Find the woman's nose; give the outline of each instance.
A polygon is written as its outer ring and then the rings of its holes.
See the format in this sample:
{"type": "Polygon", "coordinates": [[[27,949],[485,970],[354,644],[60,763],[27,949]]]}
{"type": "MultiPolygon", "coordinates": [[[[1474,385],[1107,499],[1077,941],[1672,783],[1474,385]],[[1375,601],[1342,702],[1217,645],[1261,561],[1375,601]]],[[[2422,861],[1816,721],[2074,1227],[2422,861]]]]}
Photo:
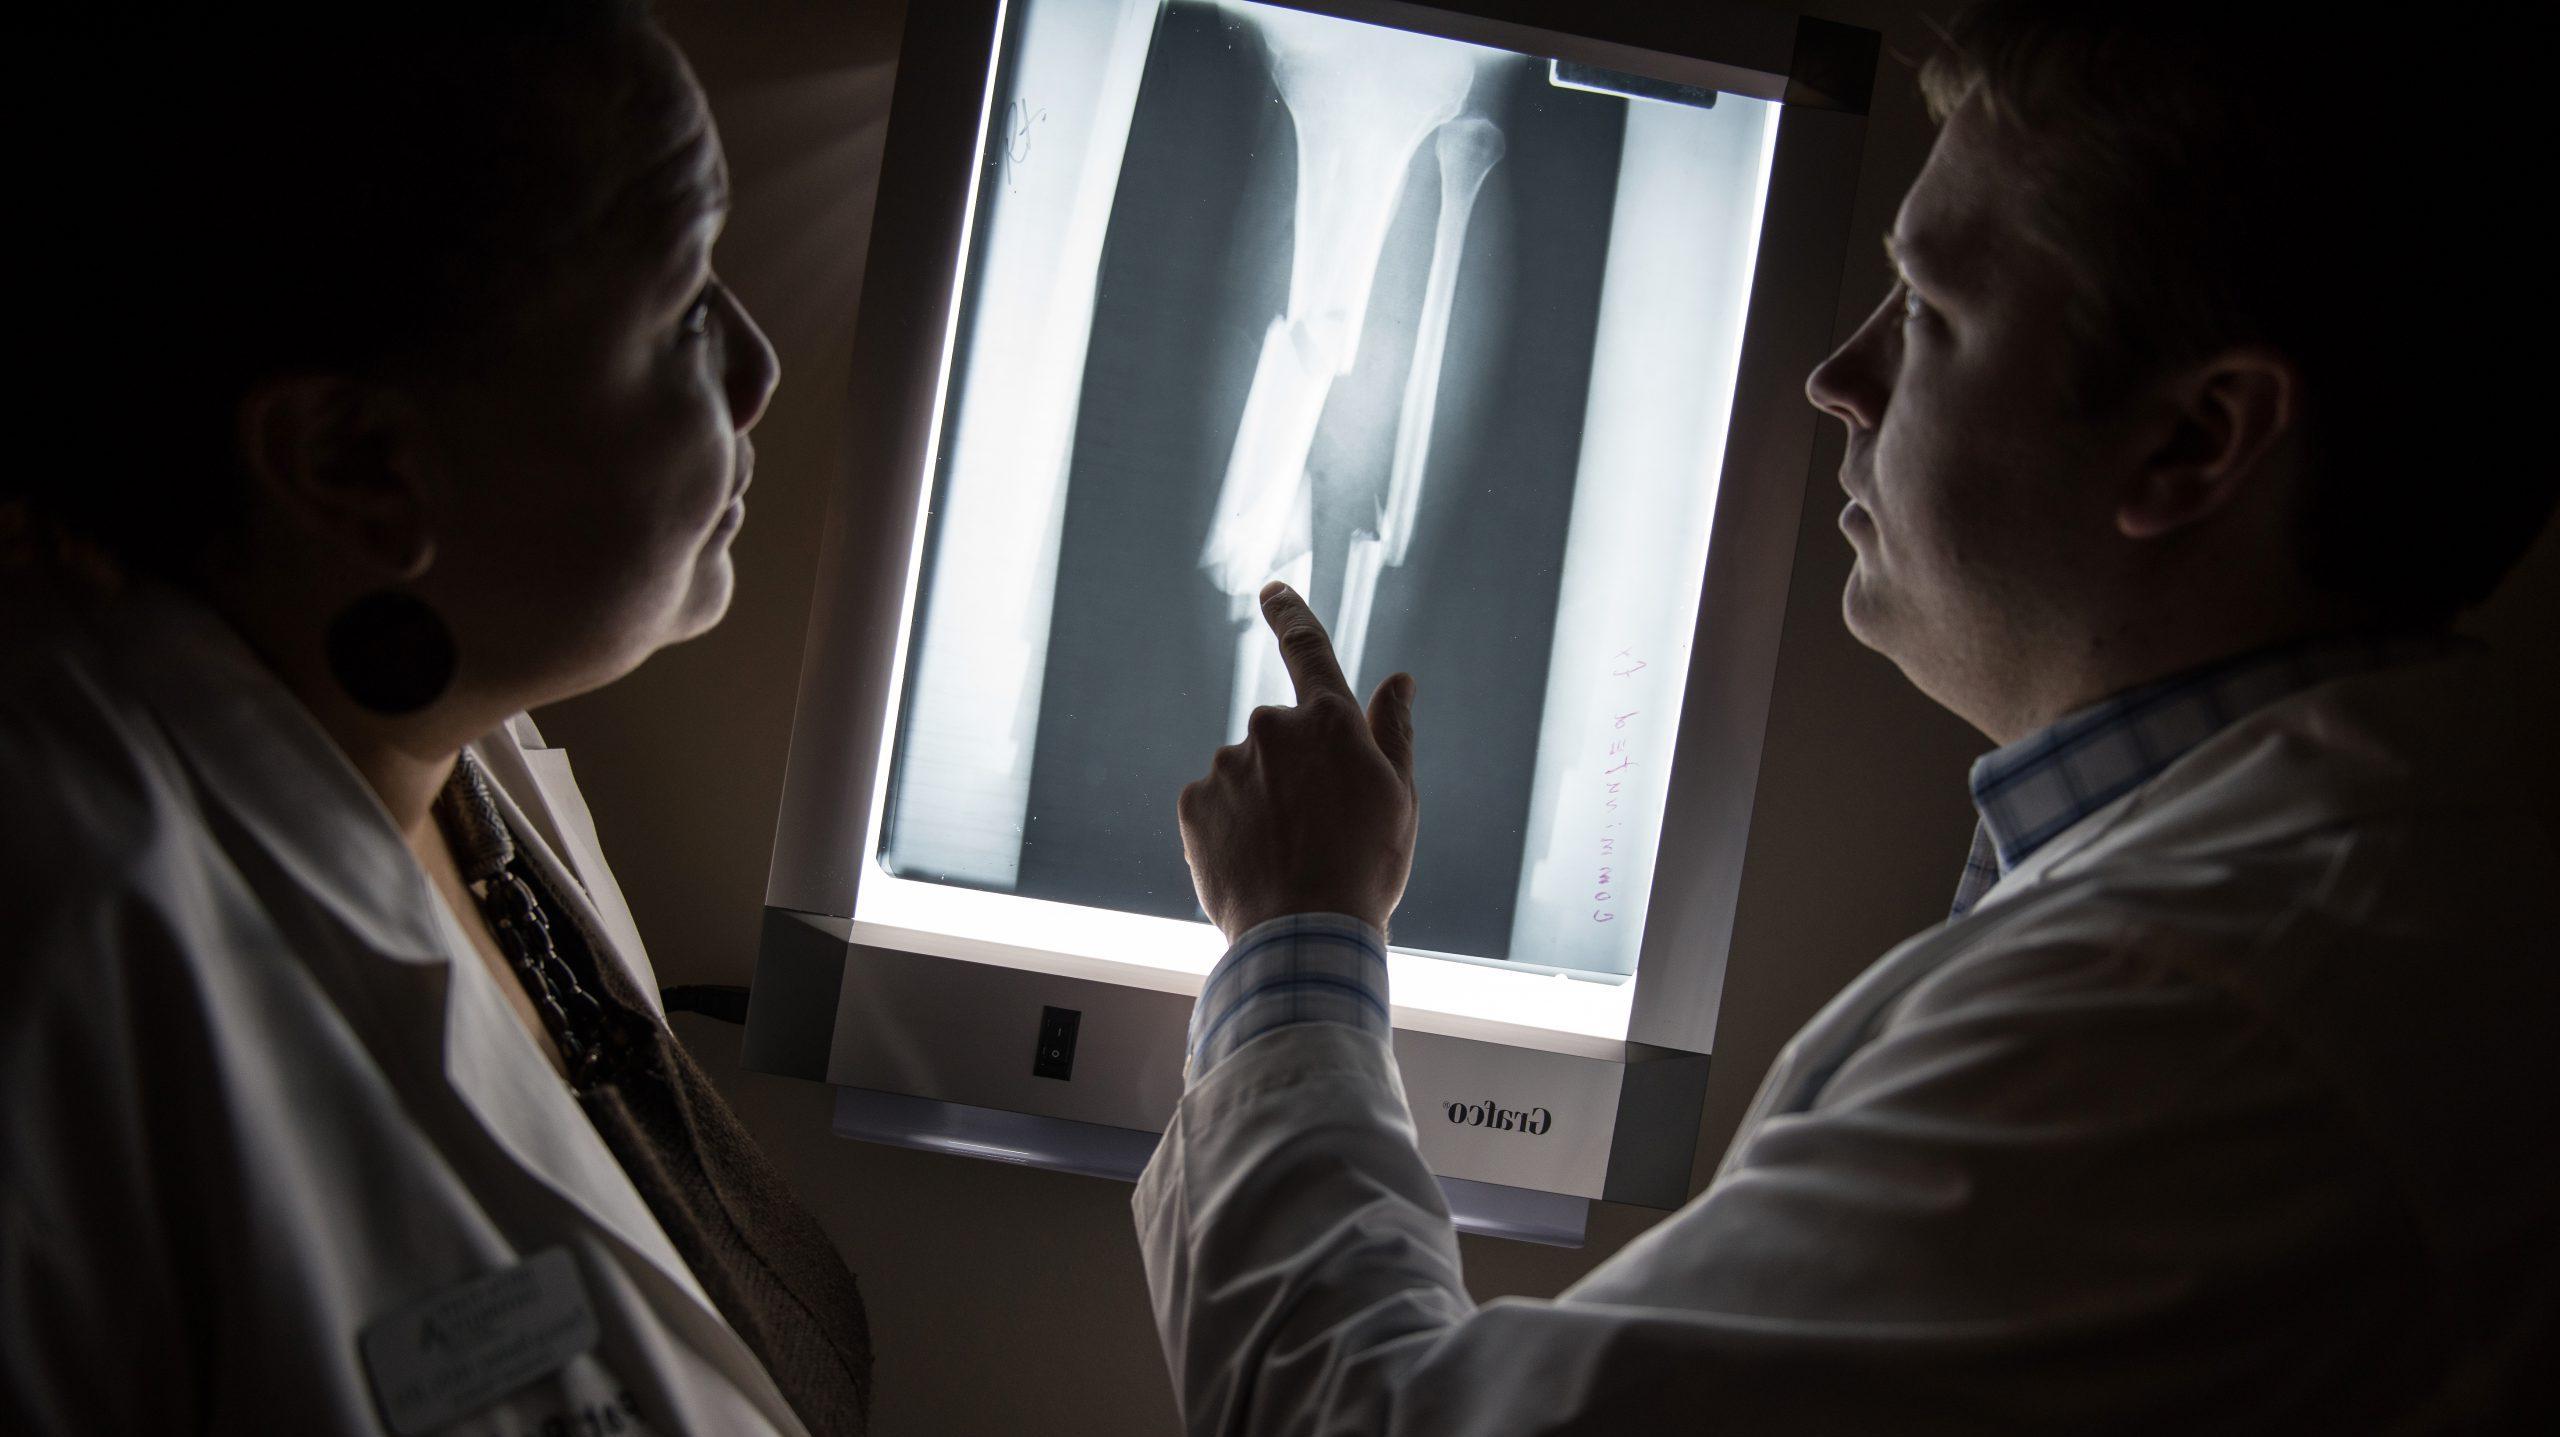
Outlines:
{"type": "Polygon", "coordinates": [[[741,435],[752,429],[760,419],[779,380],[779,361],[770,341],[735,295],[724,288],[722,292],[732,311],[728,317],[725,376],[733,426],[741,435]]]}

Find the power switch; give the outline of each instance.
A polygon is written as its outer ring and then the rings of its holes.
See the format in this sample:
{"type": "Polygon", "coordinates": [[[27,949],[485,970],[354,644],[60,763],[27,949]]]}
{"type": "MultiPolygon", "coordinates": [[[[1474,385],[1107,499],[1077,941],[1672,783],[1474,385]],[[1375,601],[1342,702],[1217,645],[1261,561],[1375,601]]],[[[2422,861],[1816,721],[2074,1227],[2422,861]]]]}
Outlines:
{"type": "Polygon", "coordinates": [[[1034,1076],[1070,1081],[1081,1015],[1080,1011],[1044,1006],[1035,1052],[1033,1070],[1034,1076]]]}

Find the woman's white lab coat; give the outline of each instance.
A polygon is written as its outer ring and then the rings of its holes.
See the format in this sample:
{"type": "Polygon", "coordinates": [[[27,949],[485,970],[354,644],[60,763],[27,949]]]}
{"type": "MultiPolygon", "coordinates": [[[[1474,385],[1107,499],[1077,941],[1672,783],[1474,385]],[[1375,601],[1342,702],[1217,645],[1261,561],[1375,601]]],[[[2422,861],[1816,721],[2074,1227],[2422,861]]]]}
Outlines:
{"type": "MultiPolygon", "coordinates": [[[[147,588],[93,610],[33,596],[0,607],[0,1084],[0,1373],[0,1429],[37,1433],[624,1433],[801,1433],[758,1360],[714,1309],[352,767],[227,627],[191,600],[147,588]],[[396,1316],[556,1249],[531,1269],[551,1279],[541,1303],[463,1302],[469,1332],[396,1316]],[[490,1406],[448,1412],[512,1360],[548,1369],[490,1406]],[[585,1302],[594,1341],[563,1366],[537,1359],[578,1332],[561,1309],[585,1302]]],[[[475,745],[525,848],[648,994],[656,984],[565,758],[520,717],[475,745]]]]}
{"type": "Polygon", "coordinates": [[[1828,1005],[1779,1056],[1708,1191],[1551,1302],[1472,1303],[1385,1044],[1340,1025],[1287,1027],[1244,1046],[1191,1090],[1135,1197],[1156,1312],[1190,1431],[1200,1434],[1547,1434],[2502,1430],[2519,1410],[2550,1410],[2560,1199],[2552,1149],[2560,1129],[2560,872],[2547,815],[2529,811],[2496,730],[2482,659],[2466,657],[2332,683],[2249,716],[2033,855],[1968,916],[1902,944],[1828,1005]]]}

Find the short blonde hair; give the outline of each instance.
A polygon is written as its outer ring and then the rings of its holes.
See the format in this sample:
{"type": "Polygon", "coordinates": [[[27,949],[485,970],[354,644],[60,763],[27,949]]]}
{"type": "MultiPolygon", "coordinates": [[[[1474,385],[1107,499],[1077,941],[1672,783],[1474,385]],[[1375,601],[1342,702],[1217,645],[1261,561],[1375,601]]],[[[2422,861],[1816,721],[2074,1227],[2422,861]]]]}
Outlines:
{"type": "Polygon", "coordinates": [[[2285,353],[2305,375],[2308,476],[2295,557],[2306,577],[2392,621],[2436,622],[2487,597],[2539,531],[2560,491],[2551,471],[2520,477],[2492,454],[2461,455],[2456,360],[2488,339],[2489,293],[2460,300],[2442,290],[2506,278],[2493,266],[2462,269],[2459,247],[2499,232],[2486,192],[2421,199],[2438,158],[2420,151],[2415,99],[2384,88],[2400,36],[2335,7],[2222,0],[1983,0],[1946,27],[1919,80],[1935,119],[1976,108],[2016,175],[2029,241],[2058,258],[2076,283],[2065,317],[2077,356],[2073,387],[2084,408],[2102,409],[2170,369],[2242,343],[2285,353]]]}

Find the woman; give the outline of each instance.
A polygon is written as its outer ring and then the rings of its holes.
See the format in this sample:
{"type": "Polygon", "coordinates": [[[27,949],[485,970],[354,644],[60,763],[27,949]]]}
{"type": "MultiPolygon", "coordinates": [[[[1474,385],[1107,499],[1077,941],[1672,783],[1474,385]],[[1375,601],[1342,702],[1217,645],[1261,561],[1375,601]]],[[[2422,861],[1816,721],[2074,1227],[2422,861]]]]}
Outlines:
{"type": "Polygon", "coordinates": [[[11,478],[0,624],[0,1168],[0,1428],[15,1432],[858,1432],[870,1381],[867,1331],[852,1278],[666,1029],[650,968],[566,764],[523,711],[601,685],[720,618],[774,354],[709,264],[726,203],[723,159],[699,90],[674,46],[632,5],[482,0],[386,19],[369,6],[268,7],[114,36],[117,110],[133,141],[100,183],[70,196],[90,299],[76,383],[113,415],[84,426],[87,464],[11,478]]]}

